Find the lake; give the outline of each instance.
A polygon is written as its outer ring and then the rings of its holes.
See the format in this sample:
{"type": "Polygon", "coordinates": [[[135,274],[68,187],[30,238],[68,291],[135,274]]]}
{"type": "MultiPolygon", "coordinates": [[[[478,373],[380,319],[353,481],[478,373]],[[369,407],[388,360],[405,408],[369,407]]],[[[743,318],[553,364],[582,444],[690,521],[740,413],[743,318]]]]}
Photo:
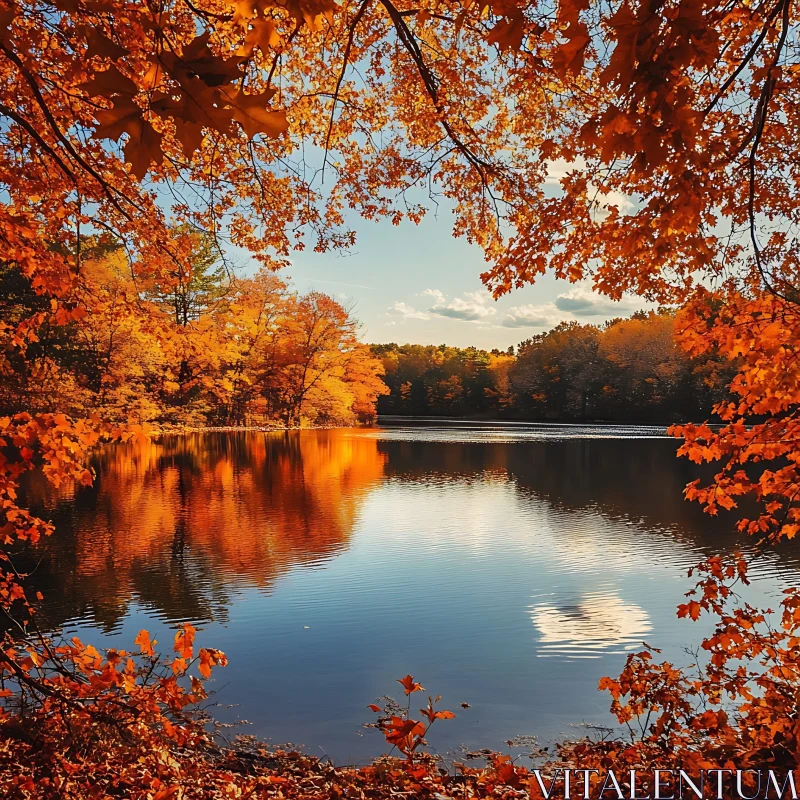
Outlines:
{"type": "MultiPolygon", "coordinates": [[[[659,428],[447,422],[395,419],[374,428],[175,435],[146,444],[109,446],[94,458],[99,477],[92,488],[54,490],[35,477],[24,489],[29,502],[57,525],[57,534],[36,548],[34,586],[45,594],[44,616],[49,626],[98,645],[132,648],[136,631],[147,627],[169,652],[175,626],[188,620],[198,627],[198,644],[224,649],[231,664],[213,675],[222,721],[247,720],[242,731],[348,763],[362,763],[385,750],[380,733],[363,727],[373,716],[366,706],[382,695],[401,695],[396,679],[409,672],[458,716],[432,729],[431,748],[450,755],[460,748],[497,747],[514,736],[536,734],[541,742],[584,733],[582,723],[611,724],[608,696],[595,690],[600,676],[618,674],[626,655],[644,640],[663,649],[665,657],[686,662],[685,646],[699,642],[705,625],[677,619],[674,609],[691,583],[686,570],[707,555],[750,546],[731,533],[732,519],[712,519],[682,499],[682,487],[696,475],[695,466],[674,457],[677,444],[659,428]]],[[[799,582],[800,550],[794,547],[761,556],[746,598],[772,606],[781,589],[799,582]]]]}

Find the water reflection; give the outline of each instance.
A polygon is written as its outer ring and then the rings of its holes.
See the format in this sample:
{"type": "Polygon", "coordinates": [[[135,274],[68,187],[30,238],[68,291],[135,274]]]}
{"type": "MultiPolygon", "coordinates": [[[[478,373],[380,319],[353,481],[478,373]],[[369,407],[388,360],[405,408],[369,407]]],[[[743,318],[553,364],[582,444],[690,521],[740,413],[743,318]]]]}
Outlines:
{"type": "MultiPolygon", "coordinates": [[[[645,638],[664,650],[665,657],[681,660],[686,641],[698,642],[704,626],[676,619],[675,607],[688,587],[686,570],[707,554],[751,546],[732,533],[730,519],[712,519],[681,499],[682,487],[697,475],[695,466],[675,458],[676,443],[658,430],[583,429],[552,426],[434,425],[352,430],[170,436],[149,444],[106,448],[98,457],[96,486],[56,492],[34,477],[26,489],[29,500],[56,523],[58,533],[26,555],[35,585],[45,594],[45,618],[93,642],[129,646],[137,629],[146,626],[165,641],[169,628],[186,619],[201,624],[203,641],[228,652],[221,703],[242,703],[247,711],[219,711],[224,720],[247,716],[253,733],[301,743],[351,764],[380,752],[380,737],[363,736],[364,705],[390,690],[398,676],[411,671],[452,707],[465,700],[471,707],[436,733],[438,747],[496,746],[517,734],[559,735],[573,722],[610,723],[607,698],[595,692],[599,676],[617,673],[626,653],[645,638]]],[[[759,559],[747,599],[769,605],[783,587],[800,582],[799,544],[790,545],[759,559]]]]}
{"type": "MultiPolygon", "coordinates": [[[[132,598],[167,621],[225,621],[236,593],[250,585],[268,593],[278,578],[297,566],[322,564],[347,548],[360,510],[372,490],[382,484],[438,490],[436,514],[423,522],[436,551],[460,548],[479,558],[495,547],[497,534],[490,524],[481,528],[481,541],[476,541],[475,515],[517,513],[522,517],[514,523],[515,546],[533,553],[546,549],[549,573],[594,572],[599,564],[619,575],[657,559],[688,569],[705,554],[750,548],[752,542],[733,535],[729,518],[710,518],[682,498],[682,486],[698,475],[696,466],[673,456],[677,445],[658,428],[602,428],[586,439],[582,426],[436,426],[289,433],[218,433],[166,436],[157,441],[108,447],[93,462],[99,476],[94,487],[54,489],[34,475],[25,490],[36,511],[54,520],[59,533],[28,556],[37,566],[35,584],[46,591],[48,617],[55,625],[72,618],[91,620],[112,631],[127,613],[132,598]],[[463,495],[446,490],[480,485],[472,512],[464,514],[463,495]],[[491,487],[513,487],[513,498],[490,504],[491,487]],[[536,503],[540,526],[533,531],[524,523],[536,503]],[[611,521],[617,522],[612,534],[598,535],[611,521]]],[[[755,566],[755,574],[769,577],[799,564],[797,546],[770,553],[755,566]]],[[[535,619],[574,619],[574,612],[545,606],[535,619]]],[[[622,620],[625,611],[611,602],[609,615],[622,620]]],[[[577,614],[601,603],[577,603],[577,614]]],[[[387,516],[399,511],[386,504],[387,516]]]]}
{"type": "Polygon", "coordinates": [[[55,606],[50,602],[47,616],[62,619],[78,616],[90,618],[112,631],[127,611],[131,597],[171,621],[224,620],[233,595],[244,585],[269,591],[276,579],[296,565],[324,562],[346,547],[364,494],[381,476],[385,457],[369,439],[341,436],[339,431],[324,431],[310,438],[278,433],[195,434],[107,448],[94,462],[99,477],[94,487],[55,491],[41,483],[27,487],[35,508],[55,521],[59,535],[43,543],[37,556],[45,557],[47,576],[40,567],[36,585],[48,579],[58,583],[55,606]]]}
{"type": "MultiPolygon", "coordinates": [[[[374,431],[387,457],[387,475],[403,483],[447,485],[481,478],[512,482],[519,496],[545,502],[551,513],[578,514],[585,520],[594,517],[594,524],[578,524],[554,542],[578,570],[583,565],[594,566],[618,555],[618,569],[639,555],[648,560],[663,554],[650,550],[679,542],[686,547],[681,565],[692,566],[704,555],[752,550],[753,541],[734,532],[734,515],[721,512],[717,518],[704,514],[698,504],[683,500],[683,488],[697,477],[710,481],[715,469],[708,465],[701,467],[676,457],[677,441],[665,435],[665,429],[652,427],[630,428],[610,426],[596,427],[589,439],[584,432],[588,426],[524,425],[489,432],[503,442],[483,441],[484,429],[476,431],[437,426],[431,432],[417,427],[374,431]],[[612,538],[598,536],[598,517],[620,523],[612,538]],[[614,547],[622,536],[622,548],[614,547]]],[[[794,569],[800,567],[800,547],[793,545],[770,552],[754,566],[755,574],[773,575],[781,564],[794,569]]]]}
{"type": "Polygon", "coordinates": [[[612,591],[588,593],[572,604],[544,602],[531,606],[530,611],[532,622],[540,634],[540,657],[599,658],[600,652],[621,653],[637,648],[652,629],[648,613],[638,605],[626,602],[612,591]]]}

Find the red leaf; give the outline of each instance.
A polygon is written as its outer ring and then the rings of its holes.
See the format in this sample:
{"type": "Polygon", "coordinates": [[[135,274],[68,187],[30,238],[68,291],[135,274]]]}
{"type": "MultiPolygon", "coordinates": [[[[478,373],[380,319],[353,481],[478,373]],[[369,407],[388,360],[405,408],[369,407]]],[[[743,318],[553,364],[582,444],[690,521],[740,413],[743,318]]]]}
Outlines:
{"type": "Polygon", "coordinates": [[[397,681],[404,687],[405,693],[407,696],[414,692],[423,690],[421,684],[415,682],[412,676],[410,674],[397,681]]]}

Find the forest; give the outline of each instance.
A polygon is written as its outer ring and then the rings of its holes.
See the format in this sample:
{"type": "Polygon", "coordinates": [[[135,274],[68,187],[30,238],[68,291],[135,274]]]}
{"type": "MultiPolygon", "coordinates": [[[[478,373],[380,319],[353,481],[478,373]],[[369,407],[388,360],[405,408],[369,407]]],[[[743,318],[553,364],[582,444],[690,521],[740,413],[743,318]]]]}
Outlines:
{"type": "Polygon", "coordinates": [[[176,269],[156,278],[135,280],[123,246],[102,235],[80,239],[80,276],[69,304],[80,309],[91,299],[92,313],[47,314],[49,302],[37,293],[30,278],[13,262],[0,263],[0,324],[8,328],[22,320],[32,320],[32,343],[22,354],[12,339],[4,339],[5,350],[0,355],[0,415],[59,408],[74,416],[97,414],[114,423],[130,421],[163,429],[237,425],[280,426],[356,424],[373,419],[376,397],[387,390],[381,380],[381,365],[358,340],[358,323],[338,301],[320,291],[298,296],[275,272],[265,268],[249,278],[237,278],[212,240],[187,226],[176,232],[176,239],[189,250],[189,269],[176,269]]]}
{"type": "Polygon", "coordinates": [[[92,314],[44,316],[45,302],[15,263],[0,263],[0,322],[8,326],[39,313],[42,320],[23,358],[10,341],[0,365],[0,413],[61,408],[73,415],[99,414],[113,422],[134,421],[160,428],[341,426],[373,422],[377,413],[555,421],[600,420],[666,422],[703,418],[724,396],[736,365],[710,353],[695,359],[676,344],[674,311],[642,312],[598,326],[567,321],[506,351],[407,344],[366,345],[360,341],[358,320],[337,299],[317,291],[298,296],[274,270],[263,268],[251,277],[238,278],[211,238],[186,226],[176,234],[190,250],[191,271],[177,271],[156,279],[134,281],[124,249],[105,236],[81,239],[81,280],[71,302],[77,305],[92,297],[92,314]]]}
{"type": "Polygon", "coordinates": [[[389,393],[378,398],[378,413],[405,415],[432,415],[550,421],[577,421],[598,420],[664,422],[708,418],[710,409],[725,396],[736,366],[726,359],[708,352],[701,358],[692,357],[677,345],[674,334],[675,314],[666,310],[659,313],[638,312],[628,319],[614,319],[601,326],[566,321],[549,331],[534,336],[506,352],[442,346],[402,345],[371,345],[372,354],[382,362],[389,393]]]}

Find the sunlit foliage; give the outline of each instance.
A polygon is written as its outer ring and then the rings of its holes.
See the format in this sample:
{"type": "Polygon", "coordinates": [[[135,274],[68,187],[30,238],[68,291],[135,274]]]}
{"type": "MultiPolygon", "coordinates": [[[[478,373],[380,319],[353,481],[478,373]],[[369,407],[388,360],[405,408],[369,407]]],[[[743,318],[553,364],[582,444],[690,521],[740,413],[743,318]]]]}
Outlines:
{"type": "MultiPolygon", "coordinates": [[[[98,242],[84,248],[81,285],[74,300],[92,311],[63,322],[46,315],[30,334],[33,338],[22,354],[10,341],[0,365],[0,412],[60,410],[77,417],[95,413],[115,422],[148,423],[159,426],[356,424],[373,418],[375,400],[385,389],[380,379],[381,367],[358,340],[358,324],[340,303],[319,291],[298,297],[273,273],[263,270],[248,278],[227,277],[216,254],[209,254],[209,242],[193,236],[192,278],[166,284],[146,283],[140,297],[123,250],[98,242]]],[[[0,304],[0,323],[31,319],[42,303],[31,283],[14,265],[0,266],[0,278],[7,290],[0,304]]]]}

